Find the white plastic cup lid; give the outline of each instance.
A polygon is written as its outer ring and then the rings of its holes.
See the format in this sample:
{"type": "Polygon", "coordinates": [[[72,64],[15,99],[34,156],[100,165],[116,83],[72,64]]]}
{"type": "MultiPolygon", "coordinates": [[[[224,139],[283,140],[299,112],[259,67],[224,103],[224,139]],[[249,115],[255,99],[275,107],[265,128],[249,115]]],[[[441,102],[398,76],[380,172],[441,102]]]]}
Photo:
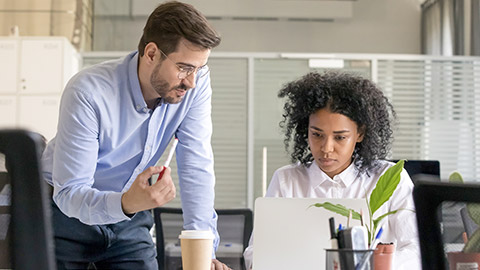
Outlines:
{"type": "Polygon", "coordinates": [[[179,239],[214,239],[214,237],[213,233],[209,230],[183,230],[179,236],[179,239]]]}

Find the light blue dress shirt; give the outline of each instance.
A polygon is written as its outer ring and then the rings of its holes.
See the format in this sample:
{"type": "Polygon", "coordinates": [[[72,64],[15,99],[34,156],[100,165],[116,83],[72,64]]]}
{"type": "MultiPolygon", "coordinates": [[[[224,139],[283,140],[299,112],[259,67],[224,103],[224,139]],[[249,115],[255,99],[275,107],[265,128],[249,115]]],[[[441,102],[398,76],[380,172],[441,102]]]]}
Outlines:
{"type": "Polygon", "coordinates": [[[124,58],[99,64],[82,70],[69,81],[62,96],[57,134],[48,144],[42,158],[45,179],[54,187],[53,199],[61,210],[69,217],[74,217],[87,224],[110,224],[130,219],[122,212],[121,197],[130,187],[139,173],[156,164],[174,135],[178,137],[179,141],[176,151],[176,156],[185,229],[212,230],[216,235],[215,247],[218,247],[218,234],[216,230],[217,215],[214,210],[214,189],[215,181],[211,143],[212,126],[211,119],[211,89],[209,75],[196,77],[196,87],[186,92],[183,102],[176,104],[165,104],[160,99],[154,111],[148,108],[142,94],[137,74],[138,56],[137,52],[133,52],[124,58]]]}

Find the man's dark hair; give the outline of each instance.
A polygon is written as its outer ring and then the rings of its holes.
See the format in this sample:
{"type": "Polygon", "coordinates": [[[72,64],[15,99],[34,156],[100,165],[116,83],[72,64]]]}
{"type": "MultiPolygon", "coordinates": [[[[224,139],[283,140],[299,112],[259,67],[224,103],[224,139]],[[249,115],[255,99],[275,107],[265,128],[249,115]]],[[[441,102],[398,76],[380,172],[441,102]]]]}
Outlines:
{"type": "Polygon", "coordinates": [[[286,84],[277,96],[287,99],[284,106],[283,120],[279,123],[286,133],[284,141],[286,150],[291,151],[291,158],[292,162],[300,161],[303,165],[313,160],[308,144],[308,128],[310,115],[325,108],[334,113],[342,114],[355,122],[360,132],[364,134],[363,140],[356,144],[353,155],[355,166],[361,171],[374,167],[376,159],[384,159],[388,153],[392,139],[392,125],[395,118],[395,113],[391,104],[378,87],[368,79],[346,73],[334,72],[329,72],[322,74],[312,72],[297,80],[286,84]],[[291,144],[294,149],[289,149],[291,144]]]}
{"type": "Polygon", "coordinates": [[[205,17],[191,5],[175,1],[171,1],[160,5],[150,14],[143,31],[138,47],[139,55],[143,56],[145,47],[149,42],[153,42],[167,55],[175,51],[179,41],[182,37],[194,44],[202,47],[206,49],[211,49],[219,45],[221,39],[214,29],[210,25],[205,17]]]}

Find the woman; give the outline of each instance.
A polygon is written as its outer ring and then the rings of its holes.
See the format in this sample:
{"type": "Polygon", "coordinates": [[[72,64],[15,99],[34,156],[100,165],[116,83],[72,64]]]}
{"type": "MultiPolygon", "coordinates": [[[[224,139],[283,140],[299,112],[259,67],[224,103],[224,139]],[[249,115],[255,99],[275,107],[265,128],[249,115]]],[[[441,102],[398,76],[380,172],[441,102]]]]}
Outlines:
{"type": "MultiPolygon", "coordinates": [[[[310,73],[298,80],[289,83],[281,89],[278,96],[286,99],[281,125],[285,132],[285,146],[287,151],[291,150],[291,159],[294,164],[288,165],[276,170],[269,186],[266,196],[271,197],[338,198],[364,198],[370,195],[381,175],[394,164],[383,160],[389,152],[392,136],[392,125],[395,115],[392,105],[377,86],[369,80],[344,73],[329,72],[324,74],[310,73]]],[[[396,246],[393,269],[420,269],[421,267],[415,215],[413,211],[400,211],[385,218],[384,231],[381,238],[381,242],[394,242],[396,246]]],[[[396,209],[414,209],[412,194],[413,184],[407,172],[403,169],[399,185],[389,200],[376,213],[380,215],[396,209]]],[[[251,269],[253,254],[252,237],[244,255],[247,267],[251,269]]]]}

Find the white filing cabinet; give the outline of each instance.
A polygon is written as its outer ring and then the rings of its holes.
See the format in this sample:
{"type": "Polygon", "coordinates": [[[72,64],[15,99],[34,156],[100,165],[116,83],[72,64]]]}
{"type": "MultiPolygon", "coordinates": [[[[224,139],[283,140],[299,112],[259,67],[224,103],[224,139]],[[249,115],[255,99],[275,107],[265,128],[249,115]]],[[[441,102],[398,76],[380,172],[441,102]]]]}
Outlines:
{"type": "Polygon", "coordinates": [[[66,37],[0,37],[0,72],[1,76],[0,85],[0,128],[24,128],[38,132],[43,135],[49,140],[54,137],[58,120],[59,102],[64,87],[70,78],[80,69],[80,57],[66,37]]]}
{"type": "Polygon", "coordinates": [[[0,126],[5,127],[16,127],[17,121],[16,110],[17,112],[17,97],[14,95],[0,95],[0,126]]]}

